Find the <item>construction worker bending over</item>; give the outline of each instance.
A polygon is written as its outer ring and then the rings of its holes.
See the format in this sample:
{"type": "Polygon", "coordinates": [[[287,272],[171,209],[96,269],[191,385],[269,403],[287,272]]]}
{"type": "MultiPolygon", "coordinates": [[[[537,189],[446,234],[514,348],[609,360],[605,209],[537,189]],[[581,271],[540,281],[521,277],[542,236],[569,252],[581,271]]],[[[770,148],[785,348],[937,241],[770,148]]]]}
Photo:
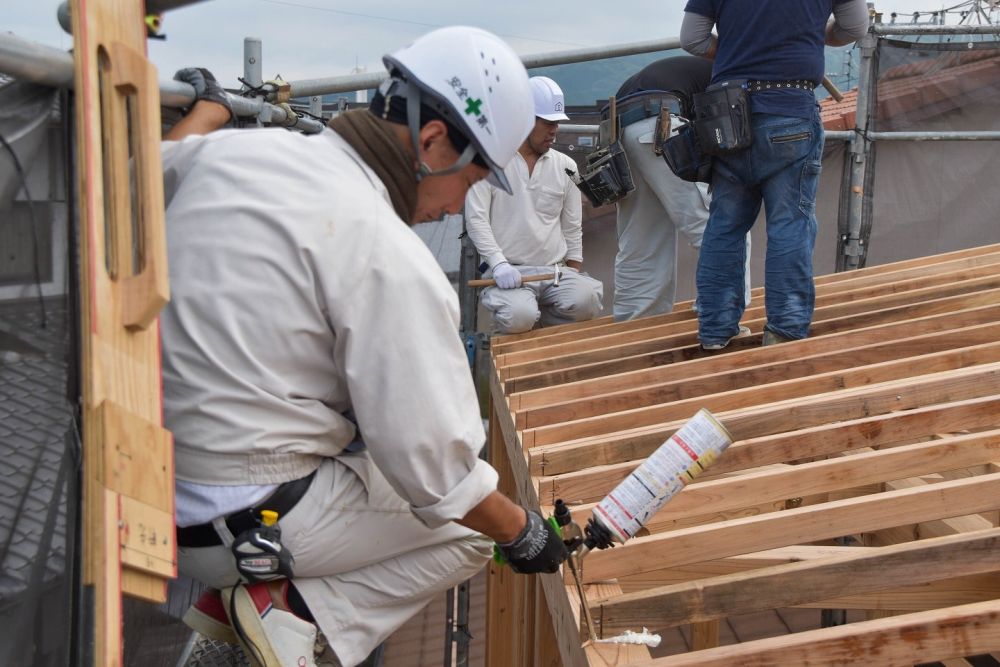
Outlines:
{"type": "Polygon", "coordinates": [[[513,192],[509,195],[486,181],[471,187],[466,199],[465,210],[467,230],[483,262],[484,277],[494,279],[497,287],[486,287],[481,296],[482,305],[492,314],[494,328],[497,333],[516,333],[530,330],[538,321],[543,326],[590,320],[602,311],[603,284],[583,272],[581,195],[565,170],[577,171],[575,161],[552,148],[560,120],[566,120],[563,92],[554,81],[546,77],[531,77],[530,83],[534,101],[535,120],[533,129],[504,170],[513,192]],[[521,276],[555,274],[556,279],[523,283],[521,276]]]}
{"type": "Polygon", "coordinates": [[[384,59],[391,76],[379,87],[369,109],[341,113],[324,132],[308,136],[280,129],[224,130],[164,144],[164,175],[172,298],[162,317],[165,422],[175,437],[179,566],[181,572],[213,587],[189,612],[189,621],[210,638],[237,640],[254,665],[355,665],[436,595],[470,577],[487,562],[494,540],[516,572],[555,572],[566,554],[562,540],[542,517],[515,504],[496,491],[497,473],[477,456],[485,438],[465,352],[458,335],[458,298],[434,258],[409,225],[460,211],[469,185],[484,178],[509,191],[503,169],[533,126],[528,76],[515,53],[500,38],[476,28],[437,29],[384,59]]]}
{"type": "MultiPolygon", "coordinates": [[[[653,148],[657,119],[663,107],[669,108],[673,131],[689,118],[693,94],[703,91],[710,83],[712,66],[709,61],[691,56],[662,58],[651,63],[622,83],[616,95],[618,122],[622,145],[629,162],[635,189],[616,204],[618,248],[615,263],[614,320],[621,321],[672,312],[675,300],[677,271],[677,245],[679,235],[694,248],[700,248],[709,213],[710,199],[707,184],[687,182],[674,175],[662,157],[655,155],[653,148]]],[[[750,300],[749,261],[750,236],[746,235],[747,244],[744,298],[747,304],[750,300]]],[[[611,111],[608,106],[602,111],[606,116],[611,111]]]]}
{"type": "Polygon", "coordinates": [[[733,125],[740,138],[713,158],[711,213],[702,243],[697,274],[699,309],[699,340],[706,349],[721,349],[744,330],[739,325],[745,306],[741,297],[745,250],[744,237],[754,224],[763,202],[766,214],[765,307],[767,318],[763,339],[765,345],[807,337],[815,304],[812,257],[817,229],[815,202],[825,136],[813,90],[821,81],[824,70],[824,45],[844,45],[861,38],[868,28],[868,12],[865,0],[802,0],[792,3],[781,0],[687,0],[681,34],[682,47],[691,53],[714,60],[711,91],[727,99],[726,106],[742,108],[741,117],[750,116],[749,124],[733,125]]]}

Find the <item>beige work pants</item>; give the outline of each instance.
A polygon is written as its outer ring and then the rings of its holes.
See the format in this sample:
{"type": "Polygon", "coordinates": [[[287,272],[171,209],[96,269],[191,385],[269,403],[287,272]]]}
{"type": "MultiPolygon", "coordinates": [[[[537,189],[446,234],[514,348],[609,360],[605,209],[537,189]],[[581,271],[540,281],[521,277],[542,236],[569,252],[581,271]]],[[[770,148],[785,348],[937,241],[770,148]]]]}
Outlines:
{"type": "MultiPolygon", "coordinates": [[[[486,537],[453,523],[434,529],[427,528],[413,515],[405,501],[397,495],[364,453],[344,455],[324,461],[305,496],[279,521],[282,543],[294,555],[295,584],[341,663],[346,666],[356,665],[407,620],[416,614],[436,595],[473,576],[491,556],[492,542],[486,537]]],[[[239,580],[230,549],[233,538],[222,520],[215,521],[216,527],[225,546],[178,549],[181,572],[218,589],[233,585],[239,580]]]]}
{"type": "MultiPolygon", "coordinates": [[[[484,289],[480,297],[481,303],[492,315],[494,333],[511,334],[531,330],[539,320],[542,327],[589,320],[598,316],[603,309],[603,284],[598,280],[567,266],[561,266],[560,284],[556,285],[553,280],[525,282],[519,288],[509,289],[490,287],[484,289]]],[[[540,275],[553,273],[553,266],[538,266],[516,265],[516,269],[523,275],[540,275]]],[[[492,272],[488,271],[483,277],[492,277],[492,272]]]]}

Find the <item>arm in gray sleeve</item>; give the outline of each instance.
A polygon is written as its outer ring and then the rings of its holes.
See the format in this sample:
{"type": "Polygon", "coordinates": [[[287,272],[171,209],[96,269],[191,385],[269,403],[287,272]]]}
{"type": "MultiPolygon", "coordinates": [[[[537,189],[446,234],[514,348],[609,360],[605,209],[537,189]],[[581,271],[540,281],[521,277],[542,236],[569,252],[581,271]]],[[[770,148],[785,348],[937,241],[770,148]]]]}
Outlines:
{"type": "Polygon", "coordinates": [[[712,33],[712,29],[715,23],[714,19],[692,12],[685,12],[681,28],[680,40],[682,48],[693,55],[709,58],[714,58],[717,39],[712,33]]]}
{"type": "Polygon", "coordinates": [[[465,204],[465,211],[466,229],[481,258],[491,267],[506,260],[505,256],[495,239],[491,225],[491,219],[490,212],[493,194],[493,187],[484,180],[472,185],[467,194],[465,204]]]}
{"type": "Polygon", "coordinates": [[[850,0],[834,5],[833,22],[828,24],[825,41],[828,46],[840,46],[852,43],[864,36],[868,29],[870,20],[867,4],[865,0],[850,0]]]}
{"type": "Polygon", "coordinates": [[[345,219],[339,228],[352,231],[324,238],[320,250],[328,268],[322,288],[335,338],[334,356],[343,371],[355,416],[372,460],[396,492],[409,503],[416,517],[432,528],[463,517],[496,488],[497,473],[477,456],[485,437],[465,350],[457,334],[459,325],[457,296],[429,251],[388,207],[380,204],[367,211],[359,204],[358,214],[377,220],[373,225],[345,219]]]}

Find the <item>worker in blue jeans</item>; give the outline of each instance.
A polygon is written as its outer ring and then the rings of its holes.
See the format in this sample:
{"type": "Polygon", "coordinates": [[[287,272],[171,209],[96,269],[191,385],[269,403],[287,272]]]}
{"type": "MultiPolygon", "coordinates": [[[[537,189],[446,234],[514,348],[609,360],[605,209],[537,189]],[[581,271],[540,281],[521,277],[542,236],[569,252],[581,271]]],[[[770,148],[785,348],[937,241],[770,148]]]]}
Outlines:
{"type": "Polygon", "coordinates": [[[766,332],[789,340],[805,338],[808,334],[815,298],[812,269],[812,256],[817,230],[815,199],[821,165],[824,137],[819,115],[815,113],[812,118],[803,119],[767,114],[755,114],[753,120],[753,144],[743,152],[715,158],[710,221],[703,236],[702,249],[697,271],[697,286],[699,298],[699,336],[704,347],[730,341],[745,309],[743,272],[746,252],[745,238],[757,217],[763,201],[767,214],[767,241],[765,279],[766,332]]]}
{"type": "Polygon", "coordinates": [[[712,83],[732,85],[738,82],[749,94],[751,146],[717,157],[713,160],[712,201],[698,264],[699,338],[704,349],[722,349],[733,338],[751,333],[738,323],[745,309],[742,290],[745,253],[744,236],[754,224],[763,202],[766,211],[767,241],[765,272],[765,307],[767,315],[763,343],[768,345],[807,337],[816,300],[811,259],[817,231],[815,204],[824,138],[813,88],[821,81],[824,69],[824,45],[846,45],[864,36],[870,22],[865,0],[719,0],[687,0],[681,32],[682,47],[690,53],[714,60],[712,83]]]}

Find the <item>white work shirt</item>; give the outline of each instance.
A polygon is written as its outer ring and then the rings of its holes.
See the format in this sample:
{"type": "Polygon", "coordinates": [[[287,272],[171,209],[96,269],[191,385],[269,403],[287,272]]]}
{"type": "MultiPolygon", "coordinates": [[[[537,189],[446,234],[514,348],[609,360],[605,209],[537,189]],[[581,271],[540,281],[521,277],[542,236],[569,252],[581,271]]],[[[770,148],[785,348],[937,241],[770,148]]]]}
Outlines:
{"type": "Polygon", "coordinates": [[[582,242],[582,208],[580,192],[564,170],[578,171],[575,162],[563,153],[550,149],[538,159],[530,176],[526,160],[518,152],[504,170],[514,192],[511,196],[482,180],[469,190],[465,204],[467,230],[481,257],[491,268],[506,260],[513,265],[544,266],[567,260],[583,261],[582,242]]]}
{"type": "Polygon", "coordinates": [[[350,146],[331,130],[308,136],[277,129],[224,131],[163,144],[164,174],[171,300],[161,316],[165,423],[174,434],[177,479],[198,485],[263,486],[299,478],[314,470],[325,457],[335,457],[361,433],[371,459],[420,520],[432,528],[463,516],[496,488],[497,472],[477,457],[485,438],[465,350],[460,340],[457,296],[429,250],[393,210],[383,184],[350,146]]]}

